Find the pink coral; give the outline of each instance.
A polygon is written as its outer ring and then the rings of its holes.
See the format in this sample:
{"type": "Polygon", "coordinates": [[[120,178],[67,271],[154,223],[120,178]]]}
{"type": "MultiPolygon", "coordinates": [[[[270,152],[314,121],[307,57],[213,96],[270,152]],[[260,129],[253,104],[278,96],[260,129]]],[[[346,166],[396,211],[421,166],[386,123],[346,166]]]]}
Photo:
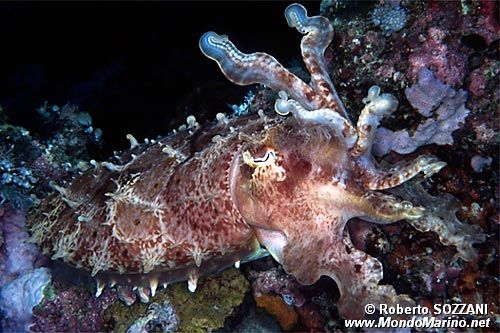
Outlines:
{"type": "Polygon", "coordinates": [[[42,305],[34,310],[34,323],[30,330],[34,332],[92,332],[107,331],[110,325],[105,318],[104,314],[105,310],[117,300],[117,296],[115,292],[109,289],[103,292],[103,296],[97,299],[89,294],[86,289],[80,286],[76,286],[68,288],[63,288],[57,283],[55,286],[55,297],[51,300],[45,300],[42,305]]]}
{"type": "Polygon", "coordinates": [[[409,64],[410,66],[409,75],[412,80],[415,80],[420,69],[424,67],[430,67],[435,73],[438,79],[449,85],[461,84],[463,80],[465,73],[466,56],[462,53],[457,52],[455,47],[451,48],[444,38],[449,34],[446,30],[436,27],[432,27],[428,29],[426,36],[421,34],[420,38],[423,43],[411,53],[409,57],[409,64]]]}
{"type": "Polygon", "coordinates": [[[255,295],[267,294],[273,292],[282,296],[287,304],[292,304],[298,307],[303,306],[305,299],[300,290],[300,286],[294,278],[277,268],[272,268],[268,270],[260,272],[250,272],[251,278],[255,279],[252,283],[253,290],[255,295]]]}

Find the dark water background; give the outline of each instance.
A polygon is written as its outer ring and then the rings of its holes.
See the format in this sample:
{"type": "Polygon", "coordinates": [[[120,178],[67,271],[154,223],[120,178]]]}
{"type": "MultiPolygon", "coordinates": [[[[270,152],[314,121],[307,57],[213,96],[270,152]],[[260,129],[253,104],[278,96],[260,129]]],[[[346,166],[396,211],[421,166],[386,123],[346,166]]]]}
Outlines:
{"type": "MultiPolygon", "coordinates": [[[[36,131],[40,124],[37,119],[35,109],[44,103],[62,105],[69,102],[90,113],[95,126],[103,129],[105,141],[114,148],[128,144],[124,138],[127,133],[133,133],[137,138],[154,137],[170,130],[173,113],[182,113],[182,118],[190,114],[198,114],[201,108],[211,107],[229,113],[226,103],[239,103],[248,88],[235,86],[223,77],[216,63],[204,57],[198,47],[198,38],[208,30],[227,35],[244,52],[264,51],[273,55],[286,65],[292,58],[300,58],[299,42],[301,37],[296,30],[288,27],[282,12],[290,2],[254,2],[106,2],[0,3],[0,104],[9,112],[10,122],[36,131]]],[[[319,14],[319,2],[305,3],[310,14],[319,14]]]]}

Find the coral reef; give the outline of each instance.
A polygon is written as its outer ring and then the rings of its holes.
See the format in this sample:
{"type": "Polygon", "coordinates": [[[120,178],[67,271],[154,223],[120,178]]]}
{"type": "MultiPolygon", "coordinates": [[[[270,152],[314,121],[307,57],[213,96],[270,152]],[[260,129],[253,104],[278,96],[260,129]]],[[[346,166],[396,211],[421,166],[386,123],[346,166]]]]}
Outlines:
{"type": "Polygon", "coordinates": [[[383,127],[377,130],[373,153],[377,156],[382,156],[393,150],[400,154],[408,154],[413,152],[419,147],[430,144],[447,145],[453,144],[453,140],[452,133],[458,129],[470,112],[465,106],[467,94],[464,90],[455,91],[450,87],[435,79],[431,71],[423,67],[419,72],[417,83],[411,87],[406,89],[405,93],[410,103],[421,114],[427,118],[424,123],[420,124],[411,136],[407,130],[392,131],[383,127]],[[435,113],[437,117],[431,117],[435,113]]]}
{"type": "Polygon", "coordinates": [[[425,67],[429,67],[435,72],[438,79],[449,85],[455,85],[459,84],[463,81],[465,73],[465,65],[466,59],[464,54],[460,52],[460,48],[455,46],[456,51],[449,50],[454,46],[450,46],[445,41],[447,34],[446,30],[436,27],[430,27],[423,38],[424,41],[419,48],[410,54],[408,62],[410,67],[408,75],[410,79],[415,80],[420,70],[425,67]]]}
{"type": "Polygon", "coordinates": [[[52,297],[47,297],[41,304],[34,309],[33,325],[29,329],[34,332],[89,332],[110,331],[113,327],[113,323],[105,315],[105,310],[109,308],[117,299],[116,293],[111,290],[105,291],[98,300],[90,294],[86,288],[81,285],[65,285],[58,282],[54,282],[50,293],[52,297]]]}
{"type": "Polygon", "coordinates": [[[406,11],[396,3],[386,3],[378,6],[373,10],[371,14],[371,18],[374,24],[382,29],[385,35],[387,36],[393,33],[393,32],[401,30],[405,26],[407,19],[406,11]]]}
{"type": "Polygon", "coordinates": [[[31,331],[32,310],[36,306],[44,299],[44,290],[51,281],[51,275],[49,269],[44,267],[34,269],[20,276],[8,284],[4,285],[0,288],[0,311],[3,317],[2,323],[0,326],[4,332],[13,331],[31,331]]]}
{"type": "Polygon", "coordinates": [[[32,309],[42,301],[44,290],[51,280],[51,274],[47,268],[36,268],[35,264],[38,254],[36,246],[27,242],[29,237],[25,229],[26,218],[22,211],[11,209],[8,205],[0,206],[0,318],[0,328],[4,331],[28,331],[31,321],[32,309]]]}
{"type": "Polygon", "coordinates": [[[481,172],[484,167],[487,166],[491,165],[492,159],[491,157],[485,158],[481,156],[477,155],[475,155],[471,160],[471,166],[475,172],[481,172]]]}
{"type": "Polygon", "coordinates": [[[305,300],[300,291],[300,286],[294,278],[288,275],[281,269],[274,267],[264,271],[250,271],[248,274],[252,281],[252,288],[255,296],[258,297],[264,294],[275,293],[281,296],[288,305],[302,306],[305,300]]]}
{"type": "Polygon", "coordinates": [[[242,274],[234,269],[227,269],[220,274],[201,279],[196,293],[191,293],[181,283],[170,286],[166,289],[159,290],[157,294],[151,298],[152,302],[158,305],[153,308],[141,302],[136,302],[132,305],[128,306],[120,302],[116,303],[106,311],[106,318],[113,323],[114,331],[132,331],[149,326],[148,332],[156,326],[168,330],[177,330],[183,332],[202,332],[219,328],[224,325],[224,321],[243,300],[244,295],[248,288],[248,283],[242,274]]]}
{"type": "Polygon", "coordinates": [[[0,257],[2,259],[0,267],[1,271],[0,280],[0,285],[3,285],[24,274],[30,271],[34,268],[34,263],[39,252],[36,246],[28,242],[29,236],[25,229],[26,220],[25,215],[22,211],[12,209],[7,206],[0,207],[0,250],[1,248],[0,257]]]}
{"type": "Polygon", "coordinates": [[[172,306],[168,300],[165,300],[162,305],[152,302],[148,307],[148,311],[146,316],[139,318],[132,326],[131,325],[127,331],[129,333],[133,333],[148,332],[152,331],[157,325],[161,331],[166,333],[173,332],[177,329],[178,325],[178,320],[176,316],[175,312],[172,306]]]}
{"type": "Polygon", "coordinates": [[[168,291],[172,304],[176,310],[179,318],[179,331],[190,332],[203,332],[222,327],[226,318],[231,314],[234,308],[242,303],[244,295],[248,288],[249,284],[243,275],[237,269],[228,269],[221,273],[221,276],[212,276],[208,277],[201,282],[199,290],[195,293],[190,293],[183,285],[179,284],[173,285],[168,291]]]}
{"type": "Polygon", "coordinates": [[[263,308],[272,316],[276,317],[282,329],[286,331],[290,331],[297,324],[298,316],[296,312],[278,296],[266,295],[262,295],[254,298],[258,307],[263,308]]]}
{"type": "Polygon", "coordinates": [[[38,267],[40,255],[36,246],[30,242],[26,227],[26,212],[50,191],[50,182],[55,180],[62,181],[79,172],[84,159],[88,159],[87,148],[92,144],[98,144],[101,138],[94,135],[100,131],[88,130],[91,120],[90,116],[85,112],[82,117],[75,106],[66,105],[61,111],[57,106],[48,107],[46,103],[38,110],[49,132],[33,134],[25,128],[8,124],[8,114],[2,108],[2,122],[0,126],[0,214],[0,307],[4,319],[1,324],[4,330],[12,330],[27,331],[32,322],[32,309],[43,300],[44,291],[51,281],[51,274],[47,268],[38,267]],[[90,136],[91,132],[94,137],[91,142],[90,136]]]}
{"type": "Polygon", "coordinates": [[[88,167],[89,156],[88,151],[99,147],[102,142],[102,131],[91,126],[92,120],[88,113],[82,112],[75,106],[67,104],[61,108],[46,103],[37,110],[41,121],[44,125],[42,133],[33,134],[25,128],[8,124],[0,124],[0,185],[0,198],[2,202],[8,202],[16,208],[26,211],[35,204],[51,190],[49,182],[54,181],[62,182],[69,179],[83,169],[88,167]]]}

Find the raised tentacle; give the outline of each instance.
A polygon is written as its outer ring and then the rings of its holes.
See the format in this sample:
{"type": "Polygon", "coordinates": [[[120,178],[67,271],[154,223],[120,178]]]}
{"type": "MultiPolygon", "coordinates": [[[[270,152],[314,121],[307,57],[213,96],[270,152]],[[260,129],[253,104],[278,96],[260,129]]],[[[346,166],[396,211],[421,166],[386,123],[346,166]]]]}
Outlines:
{"type": "Polygon", "coordinates": [[[299,122],[319,125],[325,125],[335,130],[338,135],[344,139],[349,149],[352,148],[357,138],[356,130],[352,124],[346,119],[333,110],[325,108],[309,111],[305,110],[296,100],[288,99],[288,97],[282,90],[279,94],[280,98],[277,99],[275,103],[275,111],[281,115],[285,115],[292,113],[299,122]]]}
{"type": "Polygon", "coordinates": [[[318,16],[308,17],[306,9],[301,4],[290,4],[285,11],[285,16],[290,27],[294,27],[301,33],[305,35],[302,39],[301,44],[301,51],[304,62],[311,76],[311,84],[314,90],[318,92],[325,101],[325,104],[320,107],[325,108],[329,108],[339,113],[348,120],[349,118],[348,114],[333,85],[330,79],[327,66],[324,57],[324,52],[331,42],[333,37],[333,28],[328,19],[322,16],[318,16]]]}
{"type": "Polygon", "coordinates": [[[249,54],[241,53],[227,37],[219,35],[214,32],[207,32],[200,37],[199,46],[202,52],[208,57],[216,61],[224,74],[230,81],[238,85],[263,84],[276,91],[285,91],[295,99],[300,101],[303,106],[309,109],[315,109],[319,108],[324,104],[322,98],[309,86],[295,75],[291,73],[273,57],[265,53],[259,52],[249,54]]]}
{"type": "Polygon", "coordinates": [[[390,94],[380,94],[380,88],[377,86],[373,86],[369,89],[367,97],[362,100],[366,103],[366,105],[361,112],[357,124],[358,139],[355,146],[350,152],[353,157],[358,157],[363,155],[367,156],[371,154],[371,150],[376,129],[383,117],[389,115],[397,109],[398,103],[394,96],[390,94]]]}

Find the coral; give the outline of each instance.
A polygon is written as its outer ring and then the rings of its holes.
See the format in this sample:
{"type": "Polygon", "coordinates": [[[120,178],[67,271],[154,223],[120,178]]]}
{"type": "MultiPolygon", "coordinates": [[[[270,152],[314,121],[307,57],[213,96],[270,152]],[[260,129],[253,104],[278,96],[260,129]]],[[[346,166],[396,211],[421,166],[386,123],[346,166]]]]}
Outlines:
{"type": "Polygon", "coordinates": [[[161,305],[157,303],[151,303],[148,308],[147,315],[138,319],[127,331],[129,333],[133,333],[148,332],[153,331],[153,328],[158,327],[161,331],[166,333],[175,331],[178,326],[178,320],[174,310],[172,306],[168,300],[165,300],[161,305]]]}
{"type": "Polygon", "coordinates": [[[477,155],[475,155],[471,160],[471,166],[475,172],[481,172],[484,167],[487,166],[491,165],[492,159],[491,157],[484,158],[484,157],[477,155]]]}
{"type": "Polygon", "coordinates": [[[50,106],[46,104],[37,109],[47,133],[32,134],[25,128],[4,123],[0,125],[0,185],[0,199],[9,203],[19,209],[26,211],[38,202],[38,197],[44,197],[50,189],[49,182],[54,181],[64,181],[86,166],[87,162],[82,161],[89,159],[88,149],[98,146],[102,143],[101,139],[102,131],[91,126],[92,121],[89,114],[80,112],[77,107],[68,104],[61,109],[56,106],[50,106]]]}
{"type": "Polygon", "coordinates": [[[299,307],[303,304],[305,300],[304,297],[300,291],[300,286],[294,278],[286,274],[281,270],[277,268],[272,268],[268,270],[258,272],[252,270],[249,274],[252,280],[252,287],[253,291],[256,296],[273,292],[281,296],[287,305],[293,305],[299,307]]]}
{"type": "Polygon", "coordinates": [[[30,162],[32,156],[40,153],[40,150],[32,145],[32,139],[28,130],[24,128],[7,124],[2,124],[0,128],[0,201],[4,202],[8,202],[13,206],[26,212],[33,204],[33,199],[31,196],[31,191],[36,184],[38,180],[31,170],[26,164],[30,162]]]}
{"type": "Polygon", "coordinates": [[[230,107],[233,111],[235,115],[240,116],[244,115],[248,113],[251,105],[252,104],[255,97],[255,94],[251,91],[250,91],[245,95],[244,100],[240,105],[230,105],[230,107]]]}
{"type": "Polygon", "coordinates": [[[483,72],[483,68],[478,68],[471,72],[470,77],[469,91],[474,95],[479,97],[484,95],[486,88],[487,83],[487,79],[483,72]]]}
{"type": "Polygon", "coordinates": [[[255,296],[255,300],[258,307],[263,308],[271,315],[277,318],[280,325],[283,330],[288,331],[292,330],[297,323],[298,317],[297,313],[278,296],[266,295],[259,296],[255,296]]]}
{"type": "Polygon", "coordinates": [[[37,247],[27,241],[29,237],[25,229],[26,218],[23,212],[18,210],[13,210],[7,206],[1,206],[0,219],[0,311],[3,315],[4,320],[0,324],[6,331],[27,331],[32,315],[32,308],[41,302],[43,295],[43,291],[51,279],[50,271],[46,268],[35,268],[34,264],[38,254],[37,247]]]}
{"type": "Polygon", "coordinates": [[[431,71],[424,67],[418,72],[418,81],[412,86],[405,89],[405,93],[406,97],[412,106],[421,114],[426,117],[430,117],[433,111],[446,99],[451,95],[455,95],[453,89],[449,86],[436,79],[431,71]]]}
{"type": "Polygon", "coordinates": [[[93,129],[91,116],[86,112],[81,112],[77,106],[69,104],[64,105],[61,109],[58,105],[50,105],[46,103],[37,109],[37,110],[44,124],[47,125],[47,129],[57,133],[53,140],[53,144],[57,143],[62,146],[57,147],[68,156],[75,158],[85,158],[87,155],[87,146],[93,144],[99,143],[102,138],[102,130],[98,128],[93,129]]]}
{"type": "Polygon", "coordinates": [[[306,302],[303,306],[299,307],[295,307],[295,310],[299,316],[298,320],[301,326],[306,328],[310,332],[319,332],[326,331],[325,326],[325,321],[322,315],[318,305],[311,302],[306,302]]]}
{"type": "Polygon", "coordinates": [[[419,73],[419,79],[417,83],[406,90],[406,95],[410,103],[423,115],[428,117],[425,122],[419,125],[412,135],[406,130],[393,131],[385,128],[380,128],[376,135],[374,147],[374,154],[377,156],[383,156],[392,150],[401,154],[407,154],[414,151],[421,146],[435,143],[439,145],[449,145],[453,144],[453,140],[452,133],[459,128],[460,125],[469,114],[469,110],[464,106],[467,98],[467,93],[463,90],[456,91],[434,78],[432,72],[426,68],[422,68],[419,73]],[[436,119],[430,117],[434,112],[437,116],[436,119]]]}
{"type": "Polygon", "coordinates": [[[200,286],[196,293],[190,293],[183,285],[177,284],[168,289],[171,301],[179,317],[179,330],[189,332],[202,332],[222,327],[224,324],[224,319],[230,315],[235,307],[242,303],[245,292],[248,288],[248,283],[241,273],[236,268],[223,271],[220,276],[214,276],[208,277],[200,282],[200,286]]]}
{"type": "MultiPolygon", "coordinates": [[[[149,322],[148,313],[148,305],[141,302],[135,302],[135,298],[133,303],[129,304],[122,302],[115,302],[105,310],[104,317],[106,321],[113,323],[113,331],[118,332],[127,332],[132,326],[137,325],[137,327],[142,323],[146,326],[149,322]]],[[[161,304],[167,299],[168,295],[164,292],[160,291],[154,300],[154,304],[161,304]]]]}
{"type": "Polygon", "coordinates": [[[156,306],[148,309],[148,305],[141,302],[136,302],[131,306],[118,302],[114,303],[106,312],[105,317],[114,324],[114,331],[122,332],[143,327],[149,331],[156,326],[160,326],[183,332],[202,332],[219,328],[224,325],[224,321],[243,300],[244,295],[248,288],[248,283],[242,274],[237,269],[229,269],[224,271],[219,275],[214,275],[200,280],[196,293],[191,293],[181,284],[174,284],[165,289],[159,290],[151,300],[158,305],[162,304],[161,309],[156,306]],[[173,317],[177,318],[176,323],[173,317]]]}
{"type": "Polygon", "coordinates": [[[280,325],[276,322],[275,318],[267,314],[265,311],[251,308],[245,315],[238,324],[233,327],[226,328],[225,327],[217,331],[220,332],[239,332],[243,333],[250,332],[278,332],[281,330],[280,325]]]}
{"type": "Polygon", "coordinates": [[[34,267],[34,263],[39,252],[34,244],[28,243],[29,236],[25,229],[26,219],[25,215],[22,211],[14,210],[4,206],[2,216],[0,216],[0,235],[2,235],[3,242],[0,242],[0,272],[0,286],[10,282],[16,278],[31,271],[34,267]]]}
{"type": "Polygon", "coordinates": [[[407,19],[407,15],[405,9],[396,4],[386,4],[388,3],[377,6],[372,12],[371,15],[371,19],[374,24],[382,29],[384,34],[387,36],[391,35],[393,32],[401,30],[405,26],[407,19]]]}
{"type": "Polygon", "coordinates": [[[414,80],[422,68],[426,67],[430,67],[436,74],[437,79],[449,85],[456,85],[462,83],[465,75],[465,70],[466,58],[463,53],[450,51],[450,47],[445,41],[447,35],[447,31],[436,27],[430,27],[421,46],[413,51],[409,57],[409,77],[414,80]]]}
{"type": "Polygon", "coordinates": [[[30,329],[34,332],[87,332],[110,331],[112,324],[105,316],[105,312],[117,299],[116,293],[111,290],[106,290],[101,297],[97,299],[91,296],[86,289],[79,285],[69,287],[59,282],[53,282],[53,286],[51,290],[52,297],[46,299],[33,310],[34,316],[34,322],[30,329]]]}
{"type": "Polygon", "coordinates": [[[473,2],[469,12],[463,14],[463,33],[476,34],[482,37],[488,45],[492,43],[496,40],[498,40],[500,30],[500,26],[498,18],[498,4],[496,1],[482,0],[481,1],[473,2]]]}
{"type": "Polygon", "coordinates": [[[44,297],[44,290],[51,281],[51,275],[48,268],[37,268],[22,275],[0,288],[0,313],[2,313],[4,319],[0,321],[3,331],[28,331],[31,324],[32,314],[32,309],[40,303],[44,297]]]}

